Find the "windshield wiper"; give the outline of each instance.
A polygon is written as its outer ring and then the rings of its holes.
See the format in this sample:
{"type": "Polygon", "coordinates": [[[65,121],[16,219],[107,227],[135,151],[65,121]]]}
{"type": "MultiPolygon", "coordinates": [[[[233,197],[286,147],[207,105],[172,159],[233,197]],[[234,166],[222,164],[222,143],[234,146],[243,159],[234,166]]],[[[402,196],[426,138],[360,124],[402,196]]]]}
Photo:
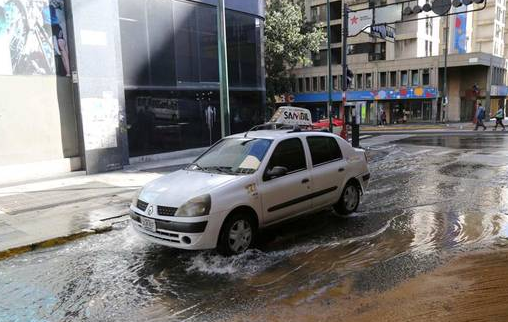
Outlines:
{"type": "Polygon", "coordinates": [[[208,166],[210,167],[205,167],[206,170],[219,171],[217,172],[228,174],[235,174],[235,172],[231,171],[231,167],[217,166],[208,166]]]}

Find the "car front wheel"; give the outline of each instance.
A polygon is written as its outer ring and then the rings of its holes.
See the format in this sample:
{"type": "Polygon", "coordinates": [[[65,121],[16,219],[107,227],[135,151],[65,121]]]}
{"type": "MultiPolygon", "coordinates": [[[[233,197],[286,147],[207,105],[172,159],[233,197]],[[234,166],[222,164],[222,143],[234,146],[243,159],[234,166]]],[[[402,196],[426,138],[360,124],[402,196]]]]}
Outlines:
{"type": "Polygon", "coordinates": [[[338,203],[334,206],[334,210],[340,214],[348,215],[356,211],[359,205],[360,201],[361,192],[358,186],[352,182],[348,182],[345,187],[343,191],[340,199],[338,203]]]}
{"type": "Polygon", "coordinates": [[[218,253],[225,256],[229,256],[239,254],[245,252],[253,243],[255,231],[255,227],[251,218],[248,215],[236,214],[226,220],[222,227],[217,248],[218,253]]]}

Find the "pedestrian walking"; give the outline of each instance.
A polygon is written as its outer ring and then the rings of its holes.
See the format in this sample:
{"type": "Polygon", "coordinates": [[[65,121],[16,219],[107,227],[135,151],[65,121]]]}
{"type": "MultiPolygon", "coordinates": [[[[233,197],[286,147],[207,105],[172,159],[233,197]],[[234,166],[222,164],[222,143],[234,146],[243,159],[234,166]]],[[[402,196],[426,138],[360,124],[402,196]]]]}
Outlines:
{"type": "Polygon", "coordinates": [[[387,124],[386,117],[386,113],[383,109],[381,115],[381,123],[382,125],[386,125],[387,124]]]}
{"type": "Polygon", "coordinates": [[[495,126],[493,130],[496,131],[499,124],[502,128],[502,131],[505,131],[505,127],[502,121],[503,121],[504,117],[504,111],[503,107],[500,107],[497,112],[495,116],[496,120],[496,122],[495,126]]]}
{"type": "Polygon", "coordinates": [[[477,128],[481,126],[484,128],[484,132],[486,130],[486,126],[484,125],[483,120],[485,117],[485,108],[479,102],[476,115],[477,122],[474,130],[476,131],[479,129],[477,128]]]}

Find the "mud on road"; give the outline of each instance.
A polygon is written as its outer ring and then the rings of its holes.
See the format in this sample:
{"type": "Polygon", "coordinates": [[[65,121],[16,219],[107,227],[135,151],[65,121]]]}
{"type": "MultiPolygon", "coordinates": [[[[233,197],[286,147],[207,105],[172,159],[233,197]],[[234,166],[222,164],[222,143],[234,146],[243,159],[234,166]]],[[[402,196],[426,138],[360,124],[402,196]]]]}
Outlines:
{"type": "Polygon", "coordinates": [[[235,321],[337,321],[360,322],[382,321],[401,322],[411,321],[415,322],[508,321],[508,288],[506,284],[508,277],[508,249],[494,252],[479,252],[469,255],[461,255],[431,272],[413,278],[383,292],[370,291],[362,294],[352,293],[351,282],[347,281],[339,287],[332,288],[316,297],[313,301],[299,305],[294,305],[291,300],[269,305],[258,313],[250,315],[238,315],[230,320],[235,321]]]}

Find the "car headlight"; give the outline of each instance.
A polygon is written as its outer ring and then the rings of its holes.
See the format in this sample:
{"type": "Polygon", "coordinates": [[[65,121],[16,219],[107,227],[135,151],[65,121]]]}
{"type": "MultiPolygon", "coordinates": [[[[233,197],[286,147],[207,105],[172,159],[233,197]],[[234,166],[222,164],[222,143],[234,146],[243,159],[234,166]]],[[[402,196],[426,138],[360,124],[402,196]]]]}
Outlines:
{"type": "Polygon", "coordinates": [[[133,196],[131,201],[131,205],[135,206],[137,205],[137,201],[139,197],[142,190],[142,188],[141,188],[137,190],[136,191],[133,196]]]}
{"type": "Polygon", "coordinates": [[[175,214],[176,217],[189,217],[204,216],[208,215],[211,207],[211,199],[209,194],[201,196],[192,199],[188,201],[179,208],[175,214]]]}

